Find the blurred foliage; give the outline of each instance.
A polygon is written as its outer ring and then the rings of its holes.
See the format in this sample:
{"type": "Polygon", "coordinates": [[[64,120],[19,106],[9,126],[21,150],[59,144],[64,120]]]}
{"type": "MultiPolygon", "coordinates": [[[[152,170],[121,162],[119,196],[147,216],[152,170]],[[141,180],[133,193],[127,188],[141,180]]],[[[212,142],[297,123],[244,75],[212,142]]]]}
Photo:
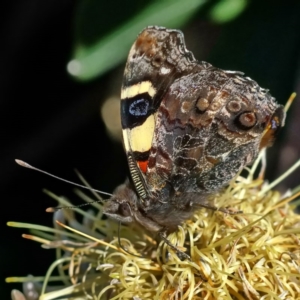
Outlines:
{"type": "Polygon", "coordinates": [[[212,8],[210,12],[210,16],[212,20],[219,23],[226,22],[230,21],[237,17],[241,12],[243,12],[247,5],[247,0],[221,0],[212,8]]]}
{"type": "Polygon", "coordinates": [[[78,8],[78,13],[76,19],[76,38],[73,58],[69,63],[67,68],[70,74],[79,80],[85,81],[93,79],[114,67],[124,61],[133,42],[138,33],[145,27],[149,25],[154,25],[163,26],[171,28],[179,28],[190,20],[198,13],[208,7],[208,15],[213,21],[218,23],[230,21],[239,15],[246,7],[247,0],[224,0],[216,1],[194,0],[160,0],[149,2],[147,6],[143,3],[125,1],[120,8],[120,3],[115,3],[111,2],[110,5],[115,5],[115,7],[109,7],[112,12],[115,8],[116,13],[112,17],[111,13],[103,11],[105,5],[100,1],[93,0],[91,1],[80,1],[78,8]],[[111,28],[116,24],[124,23],[122,25],[114,29],[110,34],[106,35],[107,28],[111,28]],[[120,9],[125,11],[120,14],[120,9]]]}

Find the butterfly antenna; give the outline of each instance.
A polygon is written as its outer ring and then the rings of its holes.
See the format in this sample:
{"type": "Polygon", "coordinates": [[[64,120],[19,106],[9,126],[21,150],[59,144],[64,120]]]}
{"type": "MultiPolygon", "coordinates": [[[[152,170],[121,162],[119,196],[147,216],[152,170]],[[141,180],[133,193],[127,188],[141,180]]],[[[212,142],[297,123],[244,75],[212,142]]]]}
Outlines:
{"type": "MultiPolygon", "coordinates": [[[[96,192],[100,194],[106,195],[111,197],[112,195],[112,194],[95,189],[75,183],[59,177],[47,172],[32,166],[25,162],[21,160],[17,159],[15,159],[15,162],[21,166],[27,168],[43,173],[49,176],[57,179],[62,181],[73,185],[76,186],[96,192]]],[[[86,204],[83,204],[79,206],[83,206],[86,204]]],[[[87,206],[90,203],[86,203],[87,206]]],[[[94,202],[98,202],[100,201],[96,201],[94,202]]],[[[92,203],[94,203],[93,201],[92,203]]],[[[79,207],[78,205],[77,207],[79,207]]]]}
{"type": "Polygon", "coordinates": [[[54,207],[49,207],[45,210],[47,211],[45,212],[52,213],[59,210],[66,209],[70,209],[79,208],[81,207],[90,205],[90,204],[102,202],[101,200],[95,200],[97,201],[93,201],[81,204],[74,206],[70,206],[54,207]]]}

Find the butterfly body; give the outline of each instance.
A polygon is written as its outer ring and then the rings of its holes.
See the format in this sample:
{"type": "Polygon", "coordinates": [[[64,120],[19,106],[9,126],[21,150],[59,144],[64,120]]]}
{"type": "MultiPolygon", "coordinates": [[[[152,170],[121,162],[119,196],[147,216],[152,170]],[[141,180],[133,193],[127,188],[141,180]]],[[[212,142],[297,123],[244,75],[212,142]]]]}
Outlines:
{"type": "Polygon", "coordinates": [[[204,62],[197,62],[192,53],[186,49],[183,34],[179,31],[156,27],[149,27],[141,32],[130,51],[125,69],[121,97],[121,116],[124,144],[127,156],[132,180],[117,188],[113,196],[105,205],[104,213],[122,222],[137,222],[152,232],[172,232],[185,220],[189,219],[195,211],[202,207],[215,208],[211,196],[229,183],[242,169],[256,158],[261,148],[272,144],[275,135],[284,122],[284,110],[267,91],[259,87],[257,83],[239,72],[224,71],[204,62]]]}

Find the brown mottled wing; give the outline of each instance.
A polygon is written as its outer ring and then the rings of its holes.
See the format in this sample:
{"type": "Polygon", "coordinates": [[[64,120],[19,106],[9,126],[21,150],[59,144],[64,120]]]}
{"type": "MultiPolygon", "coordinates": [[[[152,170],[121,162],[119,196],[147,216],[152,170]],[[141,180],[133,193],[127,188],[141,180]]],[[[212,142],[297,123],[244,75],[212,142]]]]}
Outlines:
{"type": "Polygon", "coordinates": [[[194,193],[198,195],[210,194],[227,184],[241,169],[255,158],[261,146],[269,144],[275,133],[282,126],[284,115],[282,107],[277,104],[267,91],[259,87],[257,83],[239,72],[223,71],[203,62],[198,63],[185,46],[183,35],[180,31],[156,27],[150,27],[141,32],[130,51],[125,70],[121,96],[121,115],[124,141],[131,174],[135,187],[141,201],[147,205],[147,201],[165,203],[169,201],[178,203],[182,201],[175,198],[194,193]]]}
{"type": "Polygon", "coordinates": [[[257,156],[264,133],[273,124],[274,131],[281,127],[284,118],[283,107],[279,106],[266,90],[260,88],[255,81],[244,77],[238,72],[225,71],[212,67],[208,70],[186,75],[179,78],[171,85],[164,97],[159,108],[155,128],[155,132],[146,175],[153,192],[157,194],[158,201],[164,201],[187,193],[210,194],[227,184],[243,167],[251,162],[257,156]]]}

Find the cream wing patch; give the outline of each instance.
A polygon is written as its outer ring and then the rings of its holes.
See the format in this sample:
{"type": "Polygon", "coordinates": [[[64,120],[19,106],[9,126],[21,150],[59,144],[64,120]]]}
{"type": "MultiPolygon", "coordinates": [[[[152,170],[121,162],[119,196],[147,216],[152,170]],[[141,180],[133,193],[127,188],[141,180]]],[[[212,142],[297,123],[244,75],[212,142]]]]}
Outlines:
{"type": "Polygon", "coordinates": [[[142,125],[134,127],[135,128],[129,129],[123,129],[123,135],[125,148],[127,152],[133,151],[131,152],[133,152],[137,151],[142,153],[150,150],[151,148],[154,132],[155,126],[156,114],[152,115],[150,115],[142,125]]]}
{"type": "Polygon", "coordinates": [[[123,88],[121,92],[121,99],[131,98],[136,96],[140,94],[147,93],[153,98],[156,92],[156,91],[151,82],[149,81],[144,81],[139,83],[138,83],[129,87],[123,88]]]}

